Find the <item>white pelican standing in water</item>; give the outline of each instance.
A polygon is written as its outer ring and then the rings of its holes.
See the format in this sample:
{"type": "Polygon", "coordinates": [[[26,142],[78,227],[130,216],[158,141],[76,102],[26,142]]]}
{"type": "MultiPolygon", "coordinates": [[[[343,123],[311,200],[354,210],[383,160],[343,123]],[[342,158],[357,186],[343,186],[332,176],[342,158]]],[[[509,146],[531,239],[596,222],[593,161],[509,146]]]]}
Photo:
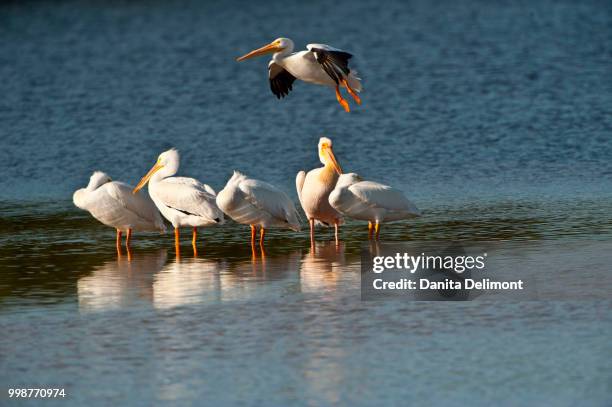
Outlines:
{"type": "Polygon", "coordinates": [[[372,233],[374,228],[376,240],[379,238],[380,223],[387,221],[395,221],[420,216],[420,212],[413,203],[408,200],[402,191],[376,182],[364,180],[355,173],[348,173],[340,176],[333,191],[329,196],[329,202],[331,206],[343,214],[356,219],[368,221],[369,238],[372,239],[372,233]]]}
{"type": "Polygon", "coordinates": [[[235,170],[233,175],[228,181],[224,189],[219,192],[216,199],[218,207],[236,222],[251,226],[251,246],[255,245],[256,226],[260,226],[260,246],[263,246],[266,229],[273,227],[289,228],[295,231],[300,231],[298,214],[293,202],[283,191],[268,183],[248,177],[235,170]]]}
{"type": "Polygon", "coordinates": [[[339,176],[343,173],[334,155],[332,148],[332,141],[326,137],[321,137],[318,144],[318,150],[319,158],[324,167],[314,169],[308,172],[301,171],[297,174],[296,181],[296,188],[300,202],[309,222],[311,243],[314,247],[314,232],[315,220],[326,225],[334,225],[336,244],[338,244],[338,227],[342,220],[342,215],[330,205],[328,198],[335,186],[339,176]]]}
{"type": "Polygon", "coordinates": [[[336,97],[341,106],[349,113],[350,109],[348,102],[342,97],[339,88],[344,87],[353,98],[357,104],[361,104],[361,100],[357,93],[362,90],[360,80],[348,66],[352,54],[324,44],[307,44],[307,50],[293,53],[294,47],[293,41],[287,38],[278,38],[269,44],[236,59],[238,62],[257,56],[273,53],[272,59],[268,64],[270,86],[271,90],[279,99],[287,95],[292,89],[293,82],[297,79],[310,83],[329,86],[335,88],[336,97]]]}
{"type": "Polygon", "coordinates": [[[162,217],[149,196],[145,194],[132,194],[133,187],[122,182],[114,181],[104,172],[96,171],[91,176],[87,187],[77,190],[73,196],[73,202],[78,208],[88,211],[96,219],[106,225],[116,229],[116,243],[118,252],[120,253],[122,232],[126,231],[126,247],[129,248],[132,231],[165,231],[165,226],[162,217]]]}
{"type": "Polygon", "coordinates": [[[217,206],[215,202],[216,196],[215,192],[210,186],[201,183],[196,179],[184,177],[172,177],[178,171],[180,159],[177,149],[171,149],[160,154],[156,163],[140,181],[134,189],[134,193],[140,190],[145,184],[149,183],[149,193],[155,204],[164,217],[173,225],[175,233],[175,244],[177,256],[179,252],[179,228],[186,226],[193,227],[192,245],[194,250],[194,254],[197,254],[196,242],[197,236],[197,227],[215,225],[224,223],[223,213],[217,206]]]}

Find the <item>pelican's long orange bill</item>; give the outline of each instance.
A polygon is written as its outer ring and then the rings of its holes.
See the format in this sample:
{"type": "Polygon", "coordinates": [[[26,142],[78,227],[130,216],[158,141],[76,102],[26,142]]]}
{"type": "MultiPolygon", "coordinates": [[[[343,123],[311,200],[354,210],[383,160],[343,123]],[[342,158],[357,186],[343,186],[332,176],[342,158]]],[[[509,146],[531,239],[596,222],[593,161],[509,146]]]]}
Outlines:
{"type": "Polygon", "coordinates": [[[152,176],[164,166],[160,163],[156,163],[149,171],[140,181],[133,191],[134,194],[138,192],[141,188],[143,188],[152,176]]]}
{"type": "Polygon", "coordinates": [[[341,168],[337,161],[333,152],[331,148],[328,148],[327,151],[329,158],[332,164],[332,165],[338,174],[340,175],[343,173],[341,168]]]}
{"type": "Polygon", "coordinates": [[[273,43],[272,43],[252,51],[240,57],[236,58],[236,61],[240,62],[241,61],[258,56],[276,52],[281,50],[281,49],[277,44],[273,43]]]}

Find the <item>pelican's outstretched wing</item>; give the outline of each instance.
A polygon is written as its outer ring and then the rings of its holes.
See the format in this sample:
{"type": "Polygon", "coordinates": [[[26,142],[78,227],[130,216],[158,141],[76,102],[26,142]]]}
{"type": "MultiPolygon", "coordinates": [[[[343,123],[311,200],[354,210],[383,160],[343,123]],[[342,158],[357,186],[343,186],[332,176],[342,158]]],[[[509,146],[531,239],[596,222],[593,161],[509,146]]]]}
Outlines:
{"type": "Polygon", "coordinates": [[[273,94],[279,99],[287,96],[292,89],[292,85],[296,78],[287,71],[281,66],[272,61],[271,60],[268,67],[269,71],[269,77],[270,87],[273,94]]]}
{"type": "Polygon", "coordinates": [[[272,185],[265,182],[253,179],[247,179],[239,183],[239,188],[245,195],[247,200],[253,205],[261,210],[266,212],[275,218],[286,223],[294,229],[299,231],[299,220],[297,211],[291,199],[283,192],[272,185]]]}
{"type": "Polygon", "coordinates": [[[192,178],[180,177],[171,177],[160,181],[156,188],[155,193],[160,200],[167,206],[188,215],[200,216],[219,223],[223,222],[223,212],[217,207],[216,198],[211,188],[192,178]]]}
{"type": "Polygon", "coordinates": [[[375,182],[369,181],[362,181],[351,185],[348,189],[358,198],[366,204],[372,207],[377,207],[388,210],[406,212],[419,216],[420,212],[413,203],[406,198],[403,192],[392,187],[375,182]]]}
{"type": "Polygon", "coordinates": [[[338,84],[342,79],[348,77],[350,70],[348,66],[348,61],[352,58],[352,54],[332,47],[325,44],[308,44],[307,49],[313,53],[317,61],[328,75],[338,84]]]}

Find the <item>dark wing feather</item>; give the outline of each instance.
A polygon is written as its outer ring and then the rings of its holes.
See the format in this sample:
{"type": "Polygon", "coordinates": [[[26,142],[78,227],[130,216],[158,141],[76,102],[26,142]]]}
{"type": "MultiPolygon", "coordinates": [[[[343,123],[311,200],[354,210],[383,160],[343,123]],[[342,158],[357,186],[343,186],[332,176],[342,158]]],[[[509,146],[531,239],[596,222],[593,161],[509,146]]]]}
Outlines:
{"type": "Polygon", "coordinates": [[[349,60],[353,55],[344,51],[319,48],[315,47],[310,47],[309,50],[313,52],[317,61],[328,75],[338,84],[341,80],[349,75],[350,71],[348,64],[349,60]]]}
{"type": "Polygon", "coordinates": [[[296,78],[283,68],[279,65],[271,61],[269,65],[269,76],[270,88],[273,94],[279,99],[285,96],[287,96],[292,89],[292,85],[296,78]]]}

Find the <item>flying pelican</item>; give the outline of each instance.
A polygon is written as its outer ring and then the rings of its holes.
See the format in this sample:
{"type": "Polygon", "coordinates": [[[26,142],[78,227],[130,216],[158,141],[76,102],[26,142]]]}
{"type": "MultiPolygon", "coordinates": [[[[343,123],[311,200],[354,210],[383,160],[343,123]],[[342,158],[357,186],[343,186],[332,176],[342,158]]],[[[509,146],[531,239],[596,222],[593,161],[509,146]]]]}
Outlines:
{"type": "Polygon", "coordinates": [[[416,217],[421,214],[414,204],[407,199],[402,191],[386,185],[371,181],[366,181],[354,173],[347,173],[340,176],[334,189],[329,196],[329,202],[331,206],[343,214],[356,219],[368,221],[369,238],[372,239],[373,222],[376,239],[379,237],[380,225],[383,221],[394,221],[416,217]]]}
{"type": "Polygon", "coordinates": [[[172,177],[178,171],[180,159],[177,149],[171,149],[160,154],[156,163],[133,190],[134,194],[142,188],[149,182],[149,193],[155,204],[164,217],[173,225],[175,234],[175,244],[177,255],[179,251],[179,228],[183,226],[193,227],[192,246],[197,255],[196,241],[197,237],[197,227],[221,224],[225,221],[222,212],[215,203],[216,193],[210,186],[200,183],[197,179],[182,177],[172,177]]]}
{"type": "Polygon", "coordinates": [[[117,249],[120,254],[122,232],[126,231],[126,247],[129,248],[132,230],[141,231],[152,231],[156,230],[165,231],[165,227],[162,217],[149,196],[145,194],[131,194],[133,187],[122,182],[114,181],[104,172],[96,171],[91,176],[87,187],[77,190],[73,195],[73,202],[78,208],[88,211],[96,219],[106,225],[116,229],[116,243],[117,249]]]}
{"type": "Polygon", "coordinates": [[[357,93],[362,90],[360,79],[356,76],[356,72],[350,70],[348,64],[352,54],[324,44],[307,44],[307,50],[293,53],[294,47],[293,41],[287,38],[279,38],[264,46],[236,59],[239,62],[257,56],[273,53],[272,59],[268,64],[270,88],[279,99],[287,95],[292,89],[293,82],[297,79],[310,83],[334,87],[337,100],[347,113],[351,110],[348,103],[342,96],[339,89],[344,86],[357,104],[361,105],[361,100],[357,93]]]}
{"type": "Polygon", "coordinates": [[[283,191],[268,183],[248,177],[236,170],[222,191],[217,195],[216,201],[219,208],[236,222],[251,226],[251,246],[255,245],[256,226],[260,226],[260,246],[263,246],[266,229],[273,227],[289,228],[295,231],[300,231],[298,214],[293,202],[283,191]]]}
{"type": "Polygon", "coordinates": [[[326,225],[334,224],[336,244],[338,244],[338,227],[342,220],[342,215],[330,205],[328,198],[335,186],[338,178],[342,171],[334,155],[332,148],[332,141],[326,137],[321,137],[318,144],[318,150],[319,158],[324,167],[314,169],[308,172],[301,171],[297,174],[296,181],[296,188],[301,205],[309,221],[310,231],[311,245],[314,245],[314,230],[315,220],[326,225]]]}

